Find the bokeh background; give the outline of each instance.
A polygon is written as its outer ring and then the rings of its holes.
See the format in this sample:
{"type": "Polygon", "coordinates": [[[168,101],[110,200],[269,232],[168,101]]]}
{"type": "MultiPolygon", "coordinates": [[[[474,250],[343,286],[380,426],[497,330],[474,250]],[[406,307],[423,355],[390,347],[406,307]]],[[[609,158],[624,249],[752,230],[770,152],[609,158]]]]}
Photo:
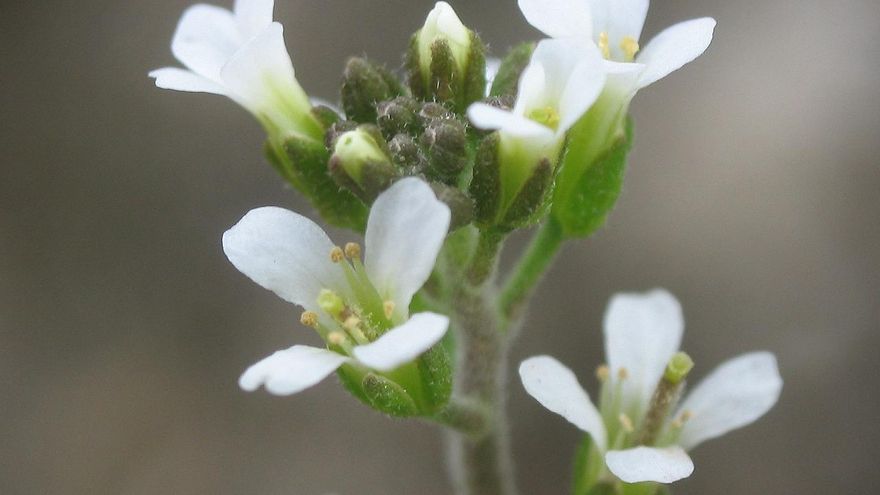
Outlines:
{"type": "MultiPolygon", "coordinates": [[[[148,69],[174,64],[168,45],[185,0],[2,1],[0,9],[0,494],[446,494],[442,444],[437,430],[425,423],[393,421],[362,408],[331,380],[297,397],[281,398],[240,392],[235,381],[246,366],[275,349],[314,339],[297,323],[298,311],[241,276],[221,254],[219,236],[251,207],[273,204],[309,211],[261,159],[262,132],[247,114],[223,98],[159,91],[146,76],[148,69]]],[[[707,15],[718,18],[716,41],[702,59],[638,95],[634,105],[637,139],[623,196],[608,225],[592,239],[569,246],[543,285],[513,359],[550,352],[574,368],[593,391],[592,370],[601,360],[600,320],[605,303],[615,291],[667,287],[683,300],[687,321],[685,347],[697,360],[696,379],[726,357],[757,348],[777,352],[786,383],[779,406],[755,425],[698,448],[695,475],[677,485],[676,493],[869,493],[878,485],[880,296],[880,97],[880,4],[875,0],[657,0],[650,13],[644,40],[676,21],[707,15]]],[[[409,36],[422,22],[432,2],[395,0],[278,0],[276,10],[302,83],[313,95],[334,99],[342,64],[349,54],[365,54],[396,68],[409,36]]],[[[510,405],[519,478],[523,494],[565,494],[577,431],[527,397],[517,382],[510,385],[510,405]]],[[[522,20],[513,0],[452,0],[462,18],[498,51],[539,34],[522,20]]]]}

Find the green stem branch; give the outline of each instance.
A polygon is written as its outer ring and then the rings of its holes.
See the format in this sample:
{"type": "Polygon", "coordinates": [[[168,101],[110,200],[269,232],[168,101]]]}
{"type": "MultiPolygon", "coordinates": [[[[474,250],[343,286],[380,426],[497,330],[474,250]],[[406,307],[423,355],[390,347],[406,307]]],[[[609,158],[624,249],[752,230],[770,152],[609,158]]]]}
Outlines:
{"type": "Polygon", "coordinates": [[[516,320],[519,316],[539,281],[554,260],[564,241],[563,229],[551,214],[539,229],[525,253],[520,259],[514,269],[512,274],[507,280],[500,296],[500,306],[502,314],[507,321],[516,320]]]}

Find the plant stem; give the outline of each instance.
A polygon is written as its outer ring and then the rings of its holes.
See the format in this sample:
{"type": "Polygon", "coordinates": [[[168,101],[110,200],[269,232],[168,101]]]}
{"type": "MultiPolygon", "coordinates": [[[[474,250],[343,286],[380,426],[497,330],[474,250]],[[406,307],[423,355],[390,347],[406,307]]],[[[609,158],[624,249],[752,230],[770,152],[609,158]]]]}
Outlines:
{"type": "Polygon", "coordinates": [[[500,299],[501,312],[507,321],[516,320],[524,308],[525,303],[530,297],[535,287],[555,258],[564,241],[562,229],[557,220],[551,215],[540,228],[533,238],[530,245],[513,270],[513,274],[508,278],[502,291],[500,299]]]}
{"type": "Polygon", "coordinates": [[[464,280],[455,288],[453,296],[453,323],[458,332],[457,346],[459,351],[456,376],[456,394],[464,400],[474,401],[482,405],[487,413],[486,429],[479,435],[465,435],[452,431],[447,436],[450,459],[450,469],[455,493],[462,495],[514,495],[515,489],[505,408],[506,359],[508,346],[504,335],[500,332],[492,285],[488,283],[494,271],[503,235],[496,232],[481,232],[476,251],[465,273],[464,280]]]}

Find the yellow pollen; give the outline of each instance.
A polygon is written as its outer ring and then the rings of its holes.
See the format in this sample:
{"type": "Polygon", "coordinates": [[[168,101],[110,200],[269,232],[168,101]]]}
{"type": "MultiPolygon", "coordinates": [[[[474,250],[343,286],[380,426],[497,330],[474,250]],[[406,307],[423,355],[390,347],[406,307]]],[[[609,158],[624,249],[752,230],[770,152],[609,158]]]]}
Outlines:
{"type": "Polygon", "coordinates": [[[629,373],[627,369],[623,367],[621,367],[618,371],[618,378],[621,380],[625,380],[629,377],[629,373]]]}
{"type": "Polygon", "coordinates": [[[343,325],[346,329],[350,330],[354,330],[360,325],[361,321],[358,317],[354,316],[350,316],[344,321],[343,325]]]}
{"type": "Polygon", "coordinates": [[[336,345],[338,346],[344,344],[347,340],[345,336],[342,332],[336,331],[332,331],[334,332],[329,333],[327,337],[328,342],[332,345],[336,345]]]}
{"type": "Polygon", "coordinates": [[[625,413],[621,413],[618,418],[620,424],[623,429],[626,433],[632,433],[634,430],[634,426],[631,419],[625,413]]]}
{"type": "Polygon", "coordinates": [[[619,46],[624,53],[625,61],[630,62],[634,61],[636,53],[640,50],[640,48],[637,40],[630,36],[624,36],[621,41],[619,46]]]}
{"type": "Polygon", "coordinates": [[[336,246],[332,249],[331,248],[330,257],[331,261],[335,263],[339,263],[344,259],[345,255],[343,251],[340,247],[336,246]]]}
{"type": "Polygon", "coordinates": [[[607,32],[601,32],[599,35],[598,46],[601,51],[604,58],[609,59],[611,58],[611,55],[609,45],[609,37],[607,32]]]}
{"type": "Polygon", "coordinates": [[[608,366],[603,364],[597,368],[595,373],[598,380],[603,383],[607,381],[610,375],[610,370],[608,366]]]}
{"type": "Polygon", "coordinates": [[[346,244],[344,250],[345,256],[349,259],[359,259],[361,255],[361,246],[357,243],[350,242],[346,244]]]}
{"type": "Polygon", "coordinates": [[[318,322],[318,317],[317,313],[310,311],[306,311],[301,314],[300,321],[303,325],[314,328],[318,322]]]}
{"type": "Polygon", "coordinates": [[[395,304],[394,301],[388,300],[383,303],[383,308],[385,316],[385,317],[390,319],[393,314],[395,308],[395,304]]]}

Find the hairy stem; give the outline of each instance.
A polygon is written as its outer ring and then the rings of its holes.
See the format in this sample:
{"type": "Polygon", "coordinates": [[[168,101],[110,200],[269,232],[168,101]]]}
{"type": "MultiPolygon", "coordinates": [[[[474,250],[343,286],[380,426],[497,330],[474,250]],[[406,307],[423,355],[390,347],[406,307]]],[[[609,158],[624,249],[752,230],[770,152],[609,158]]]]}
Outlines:
{"type": "Polygon", "coordinates": [[[506,320],[510,321],[518,319],[536,286],[555,258],[564,241],[562,229],[558,222],[553,216],[549,216],[533,238],[525,253],[517,263],[512,274],[507,280],[501,293],[500,302],[501,311],[506,320]]]}
{"type": "Polygon", "coordinates": [[[456,377],[456,396],[481,404],[487,414],[486,429],[479,435],[466,435],[451,431],[447,437],[450,459],[450,467],[455,493],[459,495],[513,495],[515,490],[505,407],[505,395],[507,343],[505,337],[500,331],[494,296],[494,290],[489,281],[494,271],[503,234],[481,232],[479,243],[462,282],[453,292],[453,323],[458,333],[458,359],[456,377]]]}

